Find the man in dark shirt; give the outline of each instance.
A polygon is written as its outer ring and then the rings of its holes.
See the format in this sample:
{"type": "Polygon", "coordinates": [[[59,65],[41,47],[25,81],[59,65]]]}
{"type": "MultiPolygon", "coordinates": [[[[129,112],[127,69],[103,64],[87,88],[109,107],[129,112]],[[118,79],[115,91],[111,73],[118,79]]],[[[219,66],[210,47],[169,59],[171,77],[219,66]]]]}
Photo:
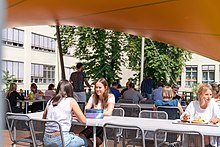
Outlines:
{"type": "Polygon", "coordinates": [[[144,97],[149,99],[153,99],[151,98],[152,92],[156,87],[155,81],[151,78],[153,77],[151,77],[150,76],[146,78],[142,81],[141,86],[141,93],[143,96],[144,97]]]}
{"type": "Polygon", "coordinates": [[[76,101],[85,102],[86,102],[86,95],[84,87],[84,81],[86,85],[90,88],[91,86],[88,82],[86,78],[86,74],[83,71],[83,64],[81,63],[77,63],[76,67],[77,69],[77,71],[72,73],[70,77],[70,82],[72,83],[73,87],[73,95],[76,100],[76,101]]]}
{"type": "Polygon", "coordinates": [[[121,94],[117,88],[118,88],[118,83],[117,82],[113,82],[112,85],[112,87],[110,87],[111,92],[115,97],[115,102],[116,104],[119,99],[120,96],[121,98],[121,94]]]}

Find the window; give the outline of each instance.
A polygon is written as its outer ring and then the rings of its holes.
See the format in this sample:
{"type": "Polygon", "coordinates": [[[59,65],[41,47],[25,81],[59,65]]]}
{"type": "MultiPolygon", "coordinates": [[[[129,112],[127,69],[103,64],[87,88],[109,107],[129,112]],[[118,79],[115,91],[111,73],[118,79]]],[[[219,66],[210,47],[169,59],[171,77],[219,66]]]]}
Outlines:
{"type": "MultiPolygon", "coordinates": [[[[11,75],[15,75],[13,76],[16,80],[14,81],[17,83],[23,83],[24,75],[24,63],[22,62],[11,61],[7,61],[3,60],[2,63],[2,71],[9,71],[10,76],[11,75]]],[[[3,79],[3,74],[2,77],[3,79]]]]}
{"type": "Polygon", "coordinates": [[[32,34],[32,41],[31,48],[36,50],[40,50],[48,52],[55,52],[56,44],[56,42],[54,38],[49,37],[33,33],[32,34]]]}
{"type": "Polygon", "coordinates": [[[186,87],[191,87],[192,85],[197,83],[197,66],[186,66],[186,87]]]}
{"type": "Polygon", "coordinates": [[[213,65],[203,65],[202,68],[202,83],[206,83],[209,84],[214,83],[215,79],[215,66],[213,65]]]}
{"type": "Polygon", "coordinates": [[[9,45],[12,46],[23,47],[24,43],[24,31],[16,28],[8,28],[3,30],[2,38],[3,44],[9,45]]]}
{"type": "Polygon", "coordinates": [[[46,84],[55,83],[55,66],[46,65],[36,64],[31,64],[31,82],[34,83],[44,83],[46,84]]]}
{"type": "Polygon", "coordinates": [[[181,86],[181,76],[179,76],[176,81],[177,81],[177,84],[180,88],[181,86]]]}
{"type": "Polygon", "coordinates": [[[71,74],[73,71],[73,69],[69,67],[65,67],[64,71],[65,69],[65,73],[66,79],[69,79],[71,74]]]}

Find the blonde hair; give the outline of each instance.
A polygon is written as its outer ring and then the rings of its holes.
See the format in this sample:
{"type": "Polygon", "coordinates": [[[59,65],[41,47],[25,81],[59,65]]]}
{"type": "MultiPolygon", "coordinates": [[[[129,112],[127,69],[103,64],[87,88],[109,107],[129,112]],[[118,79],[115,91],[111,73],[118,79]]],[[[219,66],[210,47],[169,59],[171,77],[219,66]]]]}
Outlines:
{"type": "Polygon", "coordinates": [[[169,86],[165,86],[162,91],[162,94],[163,98],[168,98],[172,99],[174,95],[171,87],[169,86]]]}
{"type": "Polygon", "coordinates": [[[197,97],[200,102],[200,96],[208,90],[211,90],[212,92],[212,89],[211,85],[207,84],[200,84],[198,89],[197,96],[197,97]]]}

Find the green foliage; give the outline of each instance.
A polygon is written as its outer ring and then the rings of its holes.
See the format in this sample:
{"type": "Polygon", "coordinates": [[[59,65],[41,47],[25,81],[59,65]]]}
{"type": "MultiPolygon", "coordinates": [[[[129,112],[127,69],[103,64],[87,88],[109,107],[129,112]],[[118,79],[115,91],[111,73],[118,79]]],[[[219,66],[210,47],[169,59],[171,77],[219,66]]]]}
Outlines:
{"type": "MultiPolygon", "coordinates": [[[[116,80],[121,79],[120,75],[121,71],[120,67],[126,63],[128,63],[128,68],[136,72],[134,81],[139,81],[140,75],[141,53],[141,37],[130,35],[124,33],[116,32],[109,30],[95,28],[85,27],[80,27],[62,26],[60,27],[62,46],[64,51],[62,52],[66,53],[68,48],[74,46],[76,48],[74,56],[84,62],[87,75],[94,81],[98,78],[102,77],[106,78],[109,83],[116,80]]],[[[145,45],[144,76],[150,75],[157,81],[162,81],[166,84],[171,84],[176,82],[176,80],[180,75],[185,62],[191,58],[191,53],[183,49],[179,48],[166,44],[148,39],[145,39],[145,45]]]]}
{"type": "Polygon", "coordinates": [[[15,82],[16,78],[15,80],[14,75],[10,75],[9,71],[7,70],[8,71],[3,71],[3,83],[5,84],[6,88],[3,90],[6,91],[9,89],[10,84],[15,82]]]}
{"type": "Polygon", "coordinates": [[[69,48],[73,46],[74,44],[74,39],[75,41],[74,35],[75,27],[71,26],[61,26],[59,27],[60,31],[60,36],[62,48],[62,53],[65,54],[67,53],[68,49],[69,48]]]}
{"type": "MultiPolygon", "coordinates": [[[[185,64],[185,61],[189,60],[191,57],[191,53],[183,49],[172,46],[168,44],[160,43],[162,42],[153,41],[149,39],[145,39],[145,46],[144,51],[145,49],[144,70],[144,76],[151,76],[158,81],[162,81],[166,84],[171,84],[176,83],[176,79],[179,77],[185,64]]],[[[128,53],[129,63],[129,67],[133,70],[137,72],[136,76],[138,80],[139,78],[140,73],[141,55],[141,37],[130,35],[128,39],[129,41],[128,45],[126,46],[128,53]]]]}

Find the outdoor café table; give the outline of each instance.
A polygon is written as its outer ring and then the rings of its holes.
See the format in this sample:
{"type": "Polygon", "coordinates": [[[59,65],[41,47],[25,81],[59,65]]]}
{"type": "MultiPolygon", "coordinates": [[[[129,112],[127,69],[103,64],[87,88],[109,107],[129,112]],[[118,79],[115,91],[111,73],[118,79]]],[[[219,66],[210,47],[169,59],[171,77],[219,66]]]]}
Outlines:
{"type": "Polygon", "coordinates": [[[34,100],[30,100],[24,99],[26,100],[17,100],[17,102],[20,102],[20,108],[22,105],[22,103],[25,103],[25,112],[27,115],[28,111],[28,106],[30,102],[34,103],[35,102],[43,102],[43,109],[44,111],[45,103],[48,101],[45,99],[34,100]]]}
{"type": "Polygon", "coordinates": [[[31,113],[25,114],[31,119],[39,119],[39,120],[43,118],[43,111],[39,112],[31,113]]]}

